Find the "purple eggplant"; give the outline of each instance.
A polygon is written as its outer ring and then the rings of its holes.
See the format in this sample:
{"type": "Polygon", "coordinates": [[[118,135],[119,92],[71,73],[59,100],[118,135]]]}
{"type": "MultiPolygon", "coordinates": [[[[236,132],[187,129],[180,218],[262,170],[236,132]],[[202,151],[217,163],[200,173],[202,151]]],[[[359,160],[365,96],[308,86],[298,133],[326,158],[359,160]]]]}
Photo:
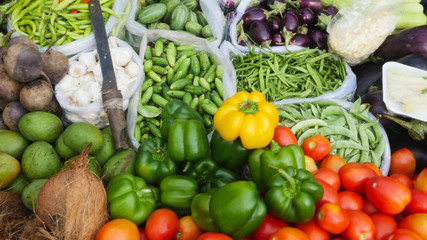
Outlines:
{"type": "Polygon", "coordinates": [[[321,10],[315,12],[314,20],[315,26],[323,30],[326,30],[327,26],[328,26],[332,19],[332,16],[330,12],[325,9],[321,9],[321,10]]]}
{"type": "Polygon", "coordinates": [[[423,25],[405,30],[399,33],[388,36],[378,49],[375,51],[374,55],[381,58],[385,60],[394,60],[405,56],[413,53],[417,53],[427,57],[427,25],[423,25]]]}
{"type": "Polygon", "coordinates": [[[299,23],[299,21],[297,15],[292,13],[286,13],[282,19],[282,25],[281,25],[283,30],[285,30],[285,29],[290,32],[296,33],[298,29],[299,23]]]}
{"type": "Polygon", "coordinates": [[[327,35],[325,32],[315,29],[317,30],[314,30],[309,33],[309,37],[311,41],[311,45],[310,47],[314,48],[316,47],[322,50],[328,49],[327,48],[327,35]]]}
{"type": "Polygon", "coordinates": [[[287,9],[284,14],[287,15],[285,14],[290,14],[291,13],[297,15],[297,11],[293,9],[287,9]]]}
{"type": "Polygon", "coordinates": [[[299,34],[295,34],[294,37],[291,38],[290,43],[291,45],[295,45],[299,46],[308,47],[310,46],[310,39],[307,35],[299,34]]]}
{"type": "Polygon", "coordinates": [[[314,20],[314,12],[309,8],[302,8],[298,13],[298,17],[300,25],[301,24],[311,24],[314,20]]]}
{"type": "Polygon", "coordinates": [[[219,0],[219,4],[221,8],[224,12],[228,12],[233,10],[237,7],[240,2],[240,0],[219,0]]]}
{"type": "Polygon", "coordinates": [[[260,10],[254,10],[247,12],[244,13],[242,17],[243,23],[244,21],[243,25],[245,29],[248,29],[252,22],[255,21],[262,21],[266,22],[267,20],[266,10],[262,9],[258,9],[260,10]]]}
{"type": "Polygon", "coordinates": [[[263,45],[264,46],[269,46],[272,40],[272,36],[270,32],[269,28],[265,21],[261,21],[255,20],[250,25],[248,34],[259,44],[263,45]]]}
{"type": "Polygon", "coordinates": [[[275,33],[274,35],[273,33],[272,40],[272,45],[275,46],[281,46],[285,45],[285,41],[281,34],[279,33],[275,33]]]}
{"type": "Polygon", "coordinates": [[[252,6],[248,8],[245,10],[245,13],[255,10],[260,10],[264,9],[260,6],[252,6]]]}
{"type": "Polygon", "coordinates": [[[301,9],[304,8],[309,8],[315,12],[321,9],[322,9],[322,4],[321,0],[299,0],[299,6],[301,9]]]}
{"type": "Polygon", "coordinates": [[[272,34],[279,33],[281,29],[281,20],[279,19],[271,19],[269,23],[269,27],[270,31],[272,34]]]}
{"type": "Polygon", "coordinates": [[[333,17],[337,14],[338,10],[335,6],[331,5],[327,6],[324,8],[328,13],[329,11],[329,14],[333,17]]]}

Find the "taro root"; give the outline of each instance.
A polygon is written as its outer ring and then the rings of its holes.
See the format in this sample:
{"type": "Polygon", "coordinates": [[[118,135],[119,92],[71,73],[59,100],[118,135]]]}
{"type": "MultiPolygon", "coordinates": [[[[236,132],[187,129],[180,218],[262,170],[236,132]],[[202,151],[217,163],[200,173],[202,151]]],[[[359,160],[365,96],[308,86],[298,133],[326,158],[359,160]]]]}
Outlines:
{"type": "Polygon", "coordinates": [[[4,66],[7,73],[13,80],[21,82],[29,82],[34,80],[38,78],[42,71],[42,60],[41,55],[37,50],[32,47],[28,45],[22,44],[15,44],[8,47],[8,48],[3,58],[4,66]]]}
{"type": "Polygon", "coordinates": [[[29,38],[25,36],[16,36],[18,37],[11,38],[7,46],[8,47],[9,47],[16,44],[22,44],[27,45],[35,49],[36,50],[38,50],[38,46],[37,45],[34,41],[29,38]]]}
{"type": "Polygon", "coordinates": [[[48,108],[49,103],[54,96],[54,92],[52,86],[48,81],[41,79],[36,80],[26,84],[22,89],[19,96],[22,105],[26,110],[31,111],[43,111],[48,108]]]}
{"type": "Polygon", "coordinates": [[[53,96],[53,97],[46,108],[42,111],[44,111],[55,114],[56,115],[60,117],[62,114],[62,109],[60,105],[55,96],[53,96]]]}
{"type": "Polygon", "coordinates": [[[69,62],[67,57],[62,53],[58,51],[50,49],[49,49],[41,54],[43,67],[43,72],[48,76],[50,80],[53,85],[57,84],[67,73],[69,68],[69,62]]]}
{"type": "Polygon", "coordinates": [[[27,113],[28,112],[24,108],[19,101],[15,101],[8,103],[5,107],[2,113],[2,118],[4,123],[10,130],[19,132],[18,122],[23,115],[27,113]]]}
{"type": "Polygon", "coordinates": [[[6,104],[12,101],[18,100],[19,94],[23,85],[22,83],[16,81],[9,77],[4,68],[4,65],[0,64],[0,100],[2,100],[6,104]]]}

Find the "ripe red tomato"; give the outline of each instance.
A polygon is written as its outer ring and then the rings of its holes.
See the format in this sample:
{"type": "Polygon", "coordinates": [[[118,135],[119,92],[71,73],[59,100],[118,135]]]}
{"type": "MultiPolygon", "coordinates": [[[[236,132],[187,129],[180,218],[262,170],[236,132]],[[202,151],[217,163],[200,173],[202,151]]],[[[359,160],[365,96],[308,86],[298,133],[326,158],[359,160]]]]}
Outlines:
{"type": "Polygon", "coordinates": [[[197,238],[197,240],[233,240],[232,238],[227,235],[221,233],[207,232],[208,233],[204,233],[197,238]]]}
{"type": "Polygon", "coordinates": [[[319,168],[329,168],[338,173],[340,168],[346,164],[347,162],[341,157],[337,155],[328,155],[323,159],[321,160],[319,168]]]}
{"type": "Polygon", "coordinates": [[[274,133],[273,140],[277,142],[280,145],[278,146],[283,146],[292,145],[290,144],[298,145],[298,143],[297,139],[295,135],[291,130],[291,129],[285,126],[281,126],[279,125],[275,127],[274,133]]]}
{"type": "Polygon", "coordinates": [[[147,237],[144,229],[143,226],[142,226],[138,227],[138,228],[140,236],[140,240],[148,240],[148,237],[147,237]]]}
{"type": "Polygon", "coordinates": [[[410,189],[412,189],[414,186],[414,184],[412,180],[407,176],[403,174],[402,174],[397,173],[393,174],[389,177],[396,179],[406,186],[410,189]]]}
{"type": "Polygon", "coordinates": [[[324,203],[330,203],[339,204],[339,199],[337,191],[329,184],[323,180],[317,179],[316,181],[320,184],[321,184],[324,191],[322,198],[322,199],[317,202],[316,205],[317,208],[324,203]]]}
{"type": "Polygon", "coordinates": [[[350,219],[346,211],[337,204],[328,203],[324,203],[318,209],[315,216],[317,224],[326,231],[330,233],[337,234],[343,233],[350,223],[350,219]]]}
{"type": "Polygon", "coordinates": [[[314,218],[308,221],[308,222],[297,224],[296,227],[301,230],[307,235],[310,240],[328,240],[331,238],[330,237],[329,233],[319,226],[318,225],[315,220],[314,218]]]}
{"type": "Polygon", "coordinates": [[[427,168],[424,168],[418,175],[418,176],[415,181],[414,188],[418,190],[421,190],[427,193],[427,168]]]}
{"type": "Polygon", "coordinates": [[[404,210],[404,209],[409,203],[411,199],[411,193],[409,189],[404,185],[397,180],[393,178],[384,176],[377,176],[370,179],[366,182],[365,189],[365,193],[367,197],[373,204],[380,211],[391,215],[398,214],[404,210]]]}
{"type": "Polygon", "coordinates": [[[411,178],[415,171],[416,165],[416,159],[414,155],[409,149],[405,148],[401,148],[401,149],[396,150],[391,156],[389,175],[391,175],[395,173],[400,173],[406,175],[410,178],[411,178]]]}
{"type": "Polygon", "coordinates": [[[314,159],[316,162],[321,160],[327,156],[329,154],[331,150],[331,146],[329,140],[325,137],[321,135],[316,135],[307,139],[303,142],[302,147],[304,154],[314,159]]]}
{"type": "Polygon", "coordinates": [[[146,234],[150,240],[172,240],[176,234],[178,230],[179,222],[178,217],[174,211],[167,209],[158,209],[151,213],[146,222],[146,226],[145,228],[146,234]]]}
{"type": "Polygon", "coordinates": [[[338,192],[339,201],[339,205],[345,210],[357,210],[362,211],[363,209],[363,198],[360,194],[350,191],[340,191],[342,192],[338,192]]]}
{"type": "Polygon", "coordinates": [[[377,176],[383,176],[383,174],[379,168],[374,164],[370,162],[364,162],[363,164],[369,167],[376,172],[377,176]]]}
{"type": "Polygon", "coordinates": [[[418,234],[413,231],[406,229],[398,229],[395,231],[390,235],[388,237],[386,240],[422,240],[422,239],[418,234]]]}
{"type": "Polygon", "coordinates": [[[341,168],[338,174],[339,174],[341,181],[342,188],[346,190],[352,191],[358,193],[364,193],[364,186],[367,181],[371,178],[377,176],[376,172],[366,165],[356,162],[348,163],[341,168]]]}
{"type": "Polygon", "coordinates": [[[411,199],[410,203],[406,206],[403,212],[405,215],[409,215],[415,213],[427,213],[427,193],[423,192],[423,191],[415,189],[411,189],[411,199]]]}
{"type": "Polygon", "coordinates": [[[338,173],[328,168],[320,168],[312,175],[316,178],[314,179],[319,179],[324,181],[328,183],[337,191],[340,189],[341,182],[338,173]]]}
{"type": "Polygon", "coordinates": [[[188,215],[179,219],[179,226],[178,231],[175,236],[173,240],[196,240],[203,232],[190,215],[188,215]]]}
{"type": "Polygon", "coordinates": [[[252,238],[255,240],[268,240],[272,234],[276,232],[280,229],[287,226],[286,222],[267,213],[266,217],[264,219],[258,228],[252,234],[252,238]]]}
{"type": "Polygon", "coordinates": [[[347,211],[350,221],[348,228],[342,234],[345,240],[359,240],[361,239],[366,240],[374,240],[376,231],[375,226],[373,222],[369,216],[365,213],[361,211],[353,210],[349,210],[351,211],[347,211]]]}
{"type": "Polygon", "coordinates": [[[271,236],[269,240],[310,240],[304,232],[296,228],[292,227],[285,227],[280,229],[272,235],[271,236]]]}
{"type": "Polygon", "coordinates": [[[369,215],[371,215],[375,213],[379,212],[379,211],[366,196],[363,196],[363,209],[362,211],[369,215]]]}
{"type": "Polygon", "coordinates": [[[399,228],[402,228],[414,231],[415,232],[423,239],[427,239],[427,213],[416,213],[407,216],[400,221],[399,224],[399,228]]]}
{"type": "Polygon", "coordinates": [[[129,220],[125,219],[115,219],[108,222],[101,227],[97,233],[96,238],[96,240],[140,240],[140,235],[138,229],[138,227],[134,223],[129,220]]]}
{"type": "Polygon", "coordinates": [[[370,217],[373,222],[375,226],[376,231],[376,235],[375,239],[378,240],[383,240],[387,239],[386,237],[388,236],[396,230],[397,230],[398,226],[394,218],[391,216],[387,214],[382,213],[378,212],[380,213],[375,213],[370,216],[370,217]]]}

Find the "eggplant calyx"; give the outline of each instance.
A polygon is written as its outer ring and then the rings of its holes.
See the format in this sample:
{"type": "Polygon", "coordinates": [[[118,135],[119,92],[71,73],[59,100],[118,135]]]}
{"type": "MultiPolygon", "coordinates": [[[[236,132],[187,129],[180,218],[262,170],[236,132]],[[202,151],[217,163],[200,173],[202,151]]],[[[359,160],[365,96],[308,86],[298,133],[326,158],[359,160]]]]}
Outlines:
{"type": "Polygon", "coordinates": [[[327,26],[328,26],[332,19],[332,16],[330,15],[325,14],[321,13],[318,17],[318,22],[314,25],[316,26],[323,30],[326,30],[327,26]]]}
{"type": "Polygon", "coordinates": [[[383,117],[390,120],[395,122],[404,128],[408,130],[408,134],[409,134],[411,138],[417,141],[423,141],[425,138],[425,131],[427,131],[427,123],[424,122],[419,120],[413,119],[410,121],[405,121],[401,119],[385,114],[379,114],[378,117],[383,117]]]}
{"type": "Polygon", "coordinates": [[[269,16],[273,15],[275,16],[280,14],[281,17],[283,17],[283,13],[286,9],[287,6],[286,3],[281,3],[277,1],[275,1],[274,4],[273,4],[269,6],[271,10],[272,11],[268,12],[268,16],[266,13],[266,17],[267,15],[269,19],[269,16]]]}
{"type": "Polygon", "coordinates": [[[284,39],[286,49],[289,45],[291,40],[295,35],[295,33],[294,33],[290,31],[289,31],[284,27],[282,31],[280,33],[284,39]]]}
{"type": "Polygon", "coordinates": [[[286,0],[285,1],[286,3],[290,5],[291,8],[298,10],[299,8],[299,2],[301,1],[286,0]]]}

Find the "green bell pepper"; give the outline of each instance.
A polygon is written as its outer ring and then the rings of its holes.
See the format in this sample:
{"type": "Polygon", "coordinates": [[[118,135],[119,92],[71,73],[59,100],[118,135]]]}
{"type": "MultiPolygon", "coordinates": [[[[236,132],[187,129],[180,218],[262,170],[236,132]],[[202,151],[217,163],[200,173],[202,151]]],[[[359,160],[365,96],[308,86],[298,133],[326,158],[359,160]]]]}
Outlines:
{"type": "Polygon", "coordinates": [[[134,176],[130,173],[120,173],[112,178],[109,182],[106,189],[110,212],[111,219],[123,218],[127,219],[138,225],[140,225],[145,222],[148,217],[156,208],[156,203],[152,191],[146,186],[146,182],[142,178],[134,176]]]}
{"type": "Polygon", "coordinates": [[[212,158],[217,162],[227,168],[232,170],[239,169],[246,163],[251,150],[244,148],[239,138],[231,142],[224,140],[216,130],[212,133],[212,138],[210,144],[212,154],[212,158]]]}
{"type": "Polygon", "coordinates": [[[198,112],[183,101],[175,99],[165,105],[162,111],[161,120],[162,118],[161,130],[160,128],[162,137],[166,140],[168,139],[169,130],[173,123],[177,119],[189,119],[198,121],[203,124],[204,122],[202,116],[198,112]]]}
{"type": "Polygon", "coordinates": [[[277,174],[277,171],[269,167],[274,166],[280,168],[284,168],[290,166],[305,169],[305,159],[303,150],[299,146],[295,145],[279,146],[276,141],[272,141],[270,145],[270,149],[256,149],[249,155],[248,164],[253,180],[262,191],[267,191],[267,184],[270,180],[273,175],[277,174]]]}
{"type": "Polygon", "coordinates": [[[193,178],[188,176],[178,175],[172,175],[164,178],[160,183],[160,199],[162,207],[169,208],[181,215],[190,213],[191,206],[191,202],[193,198],[198,192],[198,185],[197,181],[193,178]]]}
{"type": "Polygon", "coordinates": [[[228,184],[214,192],[210,200],[210,213],[213,223],[218,227],[219,231],[230,236],[234,239],[242,238],[249,235],[257,229],[265,217],[267,212],[265,204],[261,198],[256,185],[250,181],[237,181],[228,184]]]}
{"type": "Polygon", "coordinates": [[[201,123],[196,120],[192,120],[176,119],[170,128],[168,139],[168,143],[169,155],[172,160],[179,162],[193,162],[206,157],[209,152],[209,144],[206,131],[202,123],[201,123]]]}
{"type": "Polygon", "coordinates": [[[217,163],[210,158],[211,157],[207,157],[202,159],[201,159],[196,162],[192,162],[190,166],[184,173],[187,176],[193,177],[196,181],[200,183],[202,181],[207,177],[209,173],[217,167],[217,163]]]}
{"type": "Polygon", "coordinates": [[[156,207],[159,208],[161,207],[160,196],[160,189],[157,187],[152,185],[148,185],[147,188],[151,190],[153,194],[154,198],[156,202],[156,207]]]}
{"type": "Polygon", "coordinates": [[[135,172],[137,176],[141,177],[150,184],[159,184],[162,179],[167,176],[176,174],[177,168],[175,163],[170,159],[167,146],[169,145],[161,138],[153,138],[142,143],[139,147],[137,153],[135,167],[135,172]]]}
{"type": "Polygon", "coordinates": [[[228,184],[229,183],[241,180],[241,177],[236,173],[228,169],[220,167],[218,167],[214,169],[202,180],[201,180],[199,184],[200,192],[206,192],[211,189],[214,188],[219,188],[224,186],[228,184]]]}
{"type": "Polygon", "coordinates": [[[266,193],[265,198],[265,202],[270,213],[279,218],[287,222],[294,223],[303,223],[313,218],[315,214],[315,203],[321,199],[323,195],[323,188],[314,178],[310,172],[304,169],[298,169],[294,167],[288,167],[284,169],[273,167],[278,174],[272,178],[269,184],[269,189],[266,193]]]}
{"type": "Polygon", "coordinates": [[[210,201],[213,193],[219,189],[215,188],[214,188],[205,193],[200,193],[196,195],[193,199],[191,203],[191,215],[193,219],[196,223],[203,231],[208,232],[217,232],[220,230],[213,223],[210,212],[210,201]]]}

